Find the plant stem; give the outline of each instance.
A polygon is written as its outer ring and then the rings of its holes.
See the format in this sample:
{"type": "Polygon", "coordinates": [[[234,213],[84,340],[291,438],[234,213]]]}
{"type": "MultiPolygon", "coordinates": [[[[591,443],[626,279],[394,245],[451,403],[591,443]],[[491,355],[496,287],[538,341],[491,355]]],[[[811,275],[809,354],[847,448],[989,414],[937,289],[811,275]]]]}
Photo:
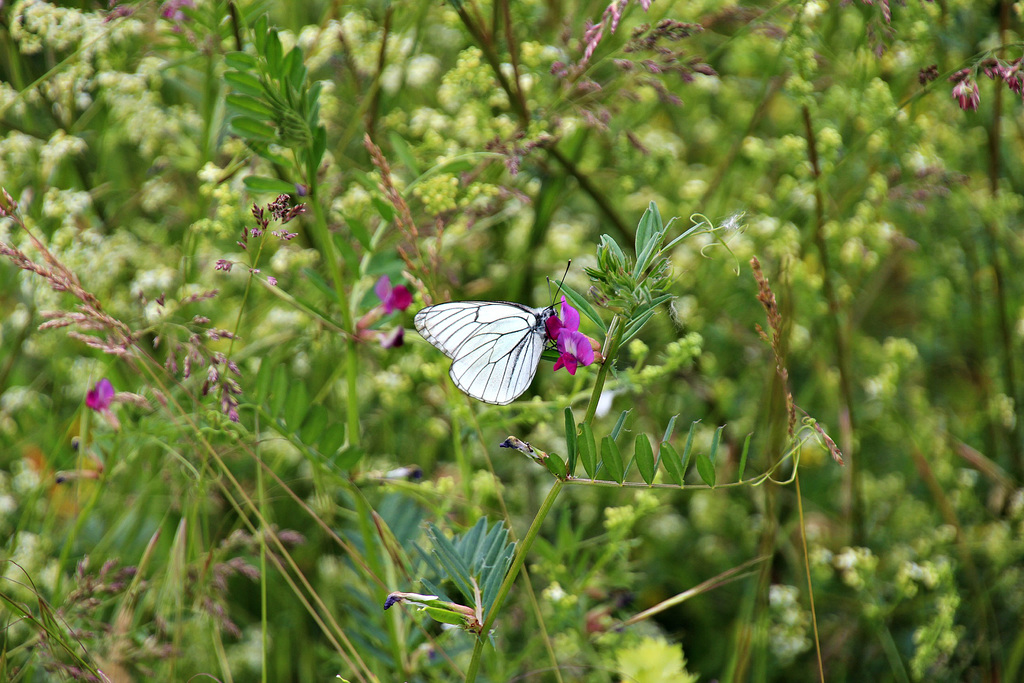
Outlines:
{"type": "Polygon", "coordinates": [[[849,517],[852,543],[860,545],[863,537],[861,499],[860,464],[852,452],[853,441],[852,436],[855,426],[849,350],[847,346],[846,331],[839,318],[840,304],[834,285],[824,230],[824,210],[821,186],[821,172],[816,149],[816,139],[809,109],[805,104],[802,109],[808,153],[815,185],[815,222],[813,234],[822,269],[822,289],[829,308],[829,319],[831,324],[837,364],[839,372],[840,396],[839,417],[840,425],[847,427],[843,432],[850,437],[842,439],[843,452],[848,454],[849,482],[849,517]]]}
{"type": "Polygon", "coordinates": [[[607,352],[599,370],[583,422],[588,424],[592,424],[600,398],[606,378],[619,347],[625,328],[620,317],[616,314],[609,325],[609,332],[611,339],[607,346],[607,352]]]}
{"type": "Polygon", "coordinates": [[[516,554],[512,564],[500,588],[475,642],[471,661],[465,677],[466,683],[471,683],[475,680],[479,670],[484,647],[489,640],[488,635],[500,609],[525,561],[530,549],[538,534],[543,523],[553,506],[556,499],[565,483],[556,479],[540,507],[527,533],[516,549],[516,554]]]}

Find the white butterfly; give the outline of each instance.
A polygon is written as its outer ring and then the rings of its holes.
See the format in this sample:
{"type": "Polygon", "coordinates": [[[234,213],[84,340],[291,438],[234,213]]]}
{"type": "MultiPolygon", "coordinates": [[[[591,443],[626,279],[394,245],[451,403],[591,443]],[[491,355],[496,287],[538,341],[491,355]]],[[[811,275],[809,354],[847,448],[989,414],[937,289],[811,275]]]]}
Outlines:
{"type": "Polygon", "coordinates": [[[415,316],[415,325],[419,334],[453,360],[449,375],[458,388],[468,395],[486,403],[506,405],[518,398],[530,385],[535,375],[547,338],[546,321],[555,314],[554,307],[534,308],[511,302],[464,301],[443,303],[421,309],[415,316]]]}

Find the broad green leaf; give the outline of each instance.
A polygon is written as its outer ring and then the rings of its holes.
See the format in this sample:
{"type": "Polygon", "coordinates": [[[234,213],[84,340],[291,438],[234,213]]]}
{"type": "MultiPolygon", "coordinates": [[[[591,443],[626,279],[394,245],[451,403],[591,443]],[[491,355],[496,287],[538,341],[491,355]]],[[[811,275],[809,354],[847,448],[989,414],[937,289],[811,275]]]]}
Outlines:
{"type": "Polygon", "coordinates": [[[295,186],[292,184],[280,179],[262,176],[246,176],[243,181],[244,185],[249,192],[254,194],[265,193],[270,193],[275,195],[286,194],[294,196],[296,192],[295,186]]]}
{"type": "Polygon", "coordinates": [[[715,485],[715,469],[714,465],[709,457],[702,453],[698,453],[696,457],[696,468],[700,476],[704,482],[713,488],[715,485]]]}
{"type": "Polygon", "coordinates": [[[564,413],[564,422],[566,439],[567,455],[567,471],[570,476],[574,475],[576,466],[577,456],[577,440],[576,425],[573,413],[571,407],[566,406],[564,413]]]}
{"type": "Polygon", "coordinates": [[[669,478],[676,484],[682,486],[684,483],[685,472],[680,457],[669,442],[664,442],[660,445],[659,458],[669,478]]]}
{"type": "Polygon", "coordinates": [[[585,471],[590,478],[595,478],[597,470],[597,454],[595,438],[591,426],[584,422],[580,427],[581,431],[579,443],[579,454],[585,471]]]}
{"type": "Polygon", "coordinates": [[[646,434],[641,433],[636,436],[634,452],[634,459],[641,476],[647,484],[653,483],[655,474],[655,463],[653,450],[649,440],[646,434]]]}
{"type": "Polygon", "coordinates": [[[608,474],[615,481],[621,484],[625,478],[624,466],[621,454],[614,440],[609,436],[602,437],[601,446],[602,463],[608,474]]]}

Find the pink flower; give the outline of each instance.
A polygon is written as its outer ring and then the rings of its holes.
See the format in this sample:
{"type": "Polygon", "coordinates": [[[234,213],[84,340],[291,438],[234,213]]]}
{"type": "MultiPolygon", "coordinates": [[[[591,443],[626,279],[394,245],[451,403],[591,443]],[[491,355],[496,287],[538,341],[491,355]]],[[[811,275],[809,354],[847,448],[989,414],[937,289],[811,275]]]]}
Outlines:
{"type": "Polygon", "coordinates": [[[400,326],[389,332],[378,332],[379,336],[378,337],[381,347],[386,349],[399,347],[403,345],[404,341],[404,328],[400,326]]]}
{"type": "Polygon", "coordinates": [[[117,418],[110,409],[115,397],[114,389],[111,383],[106,377],[97,382],[94,388],[87,392],[86,403],[87,407],[100,413],[115,431],[121,427],[117,418]]]}
{"type": "Polygon", "coordinates": [[[561,317],[552,316],[548,318],[545,324],[549,338],[554,340],[560,355],[554,366],[554,372],[564,366],[570,375],[574,375],[578,366],[587,366],[594,362],[594,351],[592,347],[590,338],[578,331],[580,320],[579,312],[568,304],[563,294],[561,305],[561,317]]]}
{"type": "Polygon", "coordinates": [[[97,382],[94,388],[87,393],[86,402],[87,407],[98,412],[108,411],[113,399],[115,393],[111,383],[106,377],[97,382]]]}
{"type": "Polygon", "coordinates": [[[389,314],[395,310],[403,311],[411,305],[412,301],[412,293],[403,285],[392,287],[390,279],[387,275],[383,275],[377,282],[374,288],[376,294],[383,304],[385,314],[389,314]]]}

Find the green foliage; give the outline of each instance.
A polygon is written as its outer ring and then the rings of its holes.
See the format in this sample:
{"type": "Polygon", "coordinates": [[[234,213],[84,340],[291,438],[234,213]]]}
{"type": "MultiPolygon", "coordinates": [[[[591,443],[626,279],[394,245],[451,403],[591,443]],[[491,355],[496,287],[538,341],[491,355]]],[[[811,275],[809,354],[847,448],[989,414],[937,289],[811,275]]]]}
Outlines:
{"type": "Polygon", "coordinates": [[[0,4],[0,207],[0,612],[0,679],[270,680],[583,680],[818,680],[840,681],[1019,680],[1024,672],[1024,493],[1022,260],[1021,54],[1019,2],[998,13],[972,2],[630,3],[326,3],[66,4],[21,0],[0,4]],[[412,315],[420,305],[458,299],[511,300],[542,307],[570,258],[564,290],[600,358],[571,377],[542,361],[531,391],[508,407],[472,403],[447,380],[448,360],[414,334],[412,315]],[[375,291],[383,275],[412,292],[411,308],[388,306],[375,291]],[[118,391],[106,407],[87,395],[103,377],[118,391]],[[515,450],[496,448],[512,431],[515,450]]]}

